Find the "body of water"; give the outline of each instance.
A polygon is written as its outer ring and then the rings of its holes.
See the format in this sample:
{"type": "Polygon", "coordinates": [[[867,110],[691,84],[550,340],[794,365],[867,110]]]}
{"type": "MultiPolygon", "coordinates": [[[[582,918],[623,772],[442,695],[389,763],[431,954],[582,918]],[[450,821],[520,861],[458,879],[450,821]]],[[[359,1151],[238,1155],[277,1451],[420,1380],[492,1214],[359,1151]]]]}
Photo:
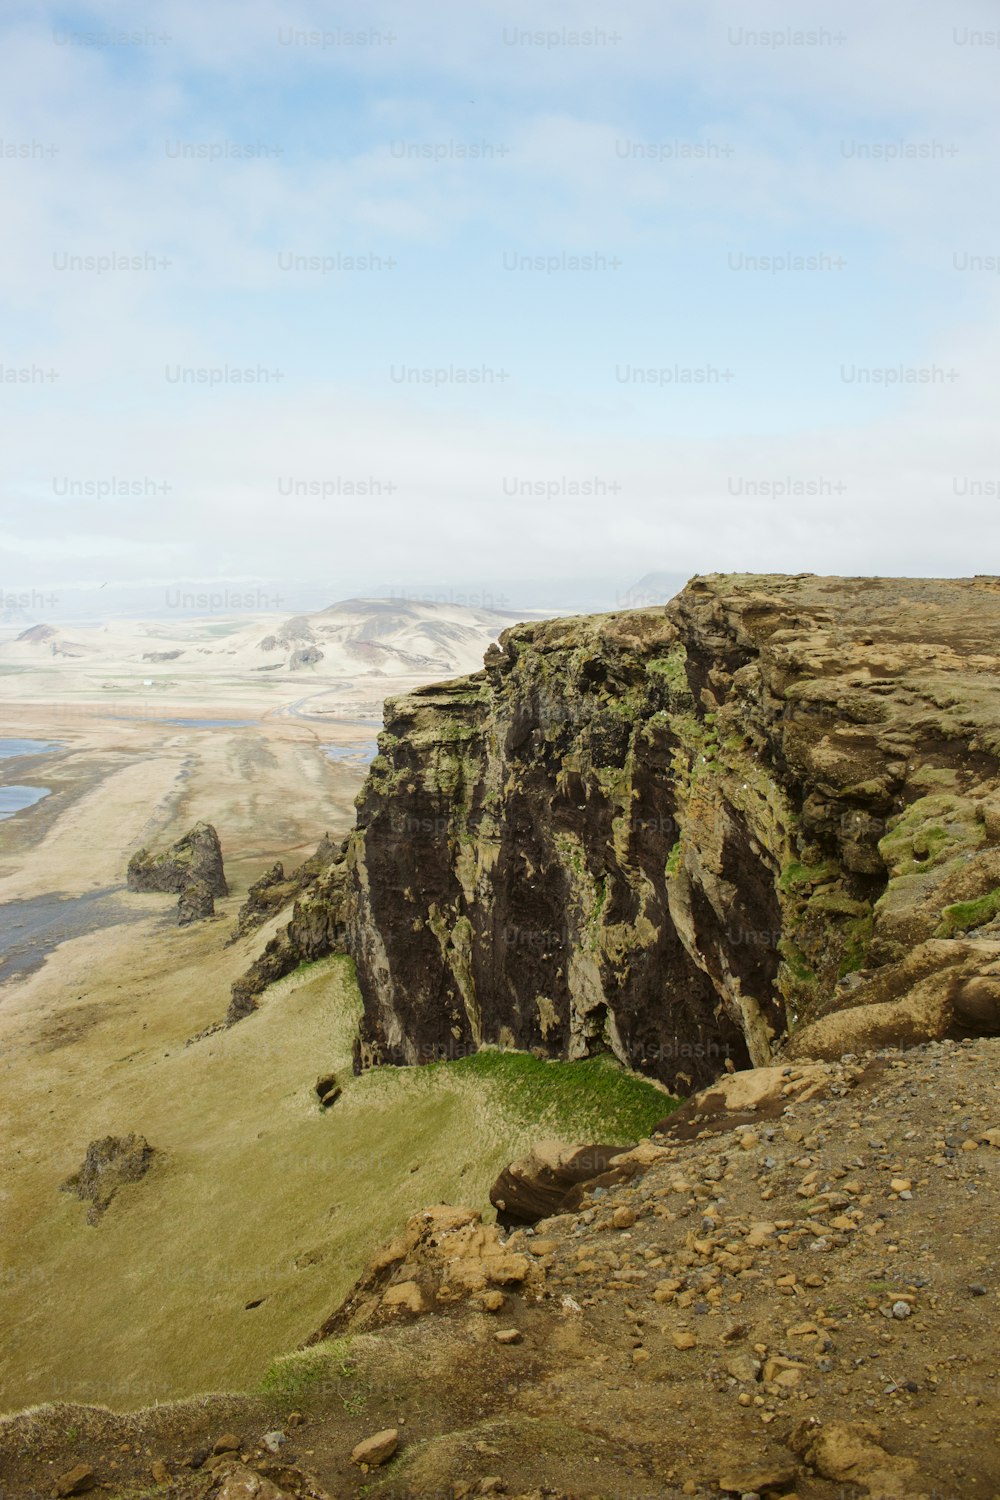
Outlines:
{"type": "Polygon", "coordinates": [[[169,718],[158,722],[181,727],[250,727],[259,721],[253,720],[182,718],[181,718],[169,718]]]}
{"type": "Polygon", "coordinates": [[[130,910],[119,903],[111,890],[101,890],[74,897],[68,897],[56,893],[0,904],[0,981],[37,970],[51,951],[63,942],[99,928],[141,918],[143,913],[130,910]]]}
{"type": "Polygon", "coordinates": [[[33,739],[25,739],[0,737],[0,759],[10,758],[15,756],[46,753],[61,748],[58,743],[33,739]]]}
{"type": "Polygon", "coordinates": [[[370,763],[375,757],[378,752],[377,744],[372,740],[361,745],[347,746],[328,744],[321,746],[327,757],[336,762],[353,762],[370,763]]]}
{"type": "Polygon", "coordinates": [[[49,795],[50,788],[17,785],[0,787],[0,821],[8,818],[17,812],[33,805],[49,795]]]}

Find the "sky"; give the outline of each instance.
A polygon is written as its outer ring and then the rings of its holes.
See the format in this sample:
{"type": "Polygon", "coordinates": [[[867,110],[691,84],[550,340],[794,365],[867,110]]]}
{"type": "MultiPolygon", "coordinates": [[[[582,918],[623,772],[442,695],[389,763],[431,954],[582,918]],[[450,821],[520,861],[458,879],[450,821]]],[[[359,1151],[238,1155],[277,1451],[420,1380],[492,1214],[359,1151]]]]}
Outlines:
{"type": "Polygon", "coordinates": [[[1000,14],[991,0],[792,3],[637,0],[572,5],[533,0],[335,5],[291,0],[97,0],[86,6],[6,0],[0,25],[0,595],[90,591],[280,588],[286,598],[440,589],[482,594],[514,579],[543,606],[586,578],[599,595],[652,572],[763,571],[956,575],[996,571],[1000,346],[1000,14]]]}

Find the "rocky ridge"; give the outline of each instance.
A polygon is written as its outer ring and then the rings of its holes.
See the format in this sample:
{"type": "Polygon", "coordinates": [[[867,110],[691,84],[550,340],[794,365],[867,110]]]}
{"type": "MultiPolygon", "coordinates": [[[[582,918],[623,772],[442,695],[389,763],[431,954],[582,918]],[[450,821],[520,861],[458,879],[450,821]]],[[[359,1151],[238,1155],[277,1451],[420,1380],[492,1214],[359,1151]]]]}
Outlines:
{"type": "Polygon", "coordinates": [[[378,755],[359,799],[357,826],[338,857],[296,904],[291,921],[234,989],[230,1020],[248,1011],[265,985],[305,959],[345,950],[354,957],[365,1008],[356,1064],[415,1063],[499,1043],[574,1058],[602,1050],[686,1093],[731,1067],[766,1064],[786,1044],[799,1056],[1000,1030],[1000,581],[711,576],[694,580],[666,607],[516,626],[488,651],[483,672],[387,702],[378,755]]]}

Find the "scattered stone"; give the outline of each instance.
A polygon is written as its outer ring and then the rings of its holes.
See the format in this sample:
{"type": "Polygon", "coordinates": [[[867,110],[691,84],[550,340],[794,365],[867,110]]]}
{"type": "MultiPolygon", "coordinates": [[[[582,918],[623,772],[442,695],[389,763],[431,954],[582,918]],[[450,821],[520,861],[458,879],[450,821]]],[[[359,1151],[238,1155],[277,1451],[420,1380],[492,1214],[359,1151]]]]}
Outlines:
{"type": "Polygon", "coordinates": [[[613,1211],[612,1222],[614,1228],[620,1230],[631,1228],[636,1223],[636,1212],[629,1206],[620,1206],[613,1211]]]}
{"type": "Polygon", "coordinates": [[[156,1484],[166,1484],[170,1483],[172,1477],[168,1468],[164,1461],[158,1459],[153,1462],[150,1469],[151,1476],[156,1484]]]}
{"type": "Polygon", "coordinates": [[[272,1430],[264,1434],[262,1438],[262,1445],[272,1453],[277,1454],[281,1448],[287,1441],[286,1435],[280,1430],[272,1430]]]}
{"type": "Polygon", "coordinates": [[[697,1339],[694,1334],[686,1330],[681,1330],[673,1333],[672,1340],[675,1349],[682,1351],[689,1350],[697,1346],[697,1339]]]}
{"type": "Polygon", "coordinates": [[[231,1432],[222,1435],[218,1438],[213,1446],[213,1455],[219,1455],[234,1452],[238,1452],[240,1448],[240,1438],[235,1434],[231,1432]]]}
{"type": "Polygon", "coordinates": [[[502,1345],[511,1345],[520,1343],[523,1336],[519,1330],[515,1328],[499,1330],[494,1333],[494,1338],[496,1342],[502,1345]]]}
{"type": "Polygon", "coordinates": [[[383,1430],[358,1443],[351,1452],[351,1461],[356,1464],[375,1468],[389,1461],[397,1451],[399,1438],[398,1429],[393,1428],[383,1430]]]}

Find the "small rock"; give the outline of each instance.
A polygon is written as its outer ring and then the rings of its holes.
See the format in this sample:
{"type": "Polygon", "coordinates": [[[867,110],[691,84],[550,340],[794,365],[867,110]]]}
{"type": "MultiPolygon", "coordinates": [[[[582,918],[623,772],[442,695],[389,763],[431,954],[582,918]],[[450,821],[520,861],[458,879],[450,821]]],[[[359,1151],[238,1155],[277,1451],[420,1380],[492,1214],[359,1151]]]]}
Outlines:
{"type": "Polygon", "coordinates": [[[909,1317],[912,1313],[912,1307],[906,1302],[901,1300],[895,1302],[892,1306],[892,1313],[893,1317],[901,1320],[909,1317]]]}
{"type": "Polygon", "coordinates": [[[70,1496],[87,1492],[96,1486],[98,1482],[96,1475],[90,1466],[81,1463],[55,1479],[54,1483],[56,1495],[62,1497],[70,1496]]]}
{"type": "Polygon", "coordinates": [[[969,1284],[968,1291],[973,1297],[979,1297],[987,1295],[987,1289],[985,1285],[981,1284],[969,1284]]]}
{"type": "Polygon", "coordinates": [[[636,1221],[636,1216],[635,1211],[631,1208],[626,1206],[622,1206],[615,1209],[613,1213],[612,1220],[613,1227],[620,1230],[632,1227],[636,1221]]]}
{"type": "Polygon", "coordinates": [[[398,1428],[383,1430],[360,1442],[352,1449],[351,1460],[355,1464],[375,1467],[384,1464],[396,1453],[398,1445],[398,1428]]]}
{"type": "Polygon", "coordinates": [[[499,1330],[494,1333],[494,1338],[497,1343],[504,1345],[510,1345],[522,1342],[522,1333],[516,1328],[507,1329],[499,1330]]]}
{"type": "Polygon", "coordinates": [[[317,1080],[315,1086],[315,1092],[321,1101],[337,1086],[338,1082],[337,1075],[333,1073],[329,1073],[320,1076],[317,1080]]]}
{"type": "Polygon", "coordinates": [[[486,1476],[481,1479],[476,1488],[475,1493],[479,1495],[502,1494],[506,1492],[506,1485],[500,1476],[486,1476]]]}
{"type": "Polygon", "coordinates": [[[217,1455],[234,1452],[238,1452],[240,1448],[240,1438],[236,1435],[232,1433],[225,1433],[215,1442],[212,1452],[217,1455]]]}
{"type": "Polygon", "coordinates": [[[305,1419],[304,1414],[298,1411],[294,1411],[287,1417],[287,1426],[291,1428],[295,1428],[305,1424],[305,1419]]]}
{"type": "Polygon", "coordinates": [[[263,1475],[241,1464],[237,1464],[228,1471],[214,1500],[289,1500],[288,1491],[275,1485],[272,1481],[263,1475]]]}
{"type": "Polygon", "coordinates": [[[151,1476],[157,1484],[166,1484],[171,1482],[171,1475],[169,1470],[163,1460],[155,1460],[152,1464],[150,1470],[151,1476]]]}
{"type": "Polygon", "coordinates": [[[909,1191],[912,1187],[912,1182],[909,1178],[896,1177],[891,1179],[890,1184],[891,1190],[898,1193],[909,1191]]]}
{"type": "Polygon", "coordinates": [[[694,1334],[686,1330],[681,1330],[676,1332],[672,1335],[672,1339],[675,1349],[680,1351],[689,1350],[697,1346],[697,1340],[694,1334]]]}
{"type": "Polygon", "coordinates": [[[272,1453],[277,1454],[283,1444],[287,1442],[287,1438],[283,1432],[279,1430],[273,1430],[264,1434],[262,1438],[262,1445],[272,1453]]]}
{"type": "Polygon", "coordinates": [[[492,1313],[498,1312],[505,1305],[506,1299],[503,1293],[495,1289],[491,1289],[484,1292],[480,1299],[481,1305],[485,1311],[492,1313]]]}

